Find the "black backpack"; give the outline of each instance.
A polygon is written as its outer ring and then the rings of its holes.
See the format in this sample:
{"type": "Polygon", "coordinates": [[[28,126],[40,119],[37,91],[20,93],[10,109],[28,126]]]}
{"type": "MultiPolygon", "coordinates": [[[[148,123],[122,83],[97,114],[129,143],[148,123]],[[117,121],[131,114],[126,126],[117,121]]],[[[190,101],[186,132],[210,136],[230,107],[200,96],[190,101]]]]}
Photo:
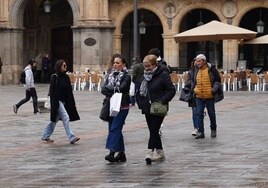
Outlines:
{"type": "Polygon", "coordinates": [[[26,84],[25,77],[26,79],[26,75],[24,70],[23,70],[20,75],[20,81],[22,84],[26,84]]]}

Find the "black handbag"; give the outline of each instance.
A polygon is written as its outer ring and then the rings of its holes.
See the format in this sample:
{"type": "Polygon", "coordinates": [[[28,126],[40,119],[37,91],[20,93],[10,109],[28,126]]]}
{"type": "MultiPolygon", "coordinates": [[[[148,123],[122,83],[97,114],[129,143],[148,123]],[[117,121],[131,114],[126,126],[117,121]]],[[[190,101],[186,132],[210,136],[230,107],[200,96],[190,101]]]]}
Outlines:
{"type": "Polygon", "coordinates": [[[190,89],[184,88],[183,88],[180,94],[179,100],[186,102],[188,102],[192,100],[193,96],[193,95],[190,89]]]}
{"type": "Polygon", "coordinates": [[[103,104],[100,112],[99,117],[101,120],[109,122],[107,121],[109,121],[110,107],[110,99],[109,97],[105,97],[103,101],[103,104]]]}
{"type": "Polygon", "coordinates": [[[220,101],[224,99],[224,97],[223,86],[221,85],[218,90],[215,94],[214,97],[215,103],[220,101]]]}

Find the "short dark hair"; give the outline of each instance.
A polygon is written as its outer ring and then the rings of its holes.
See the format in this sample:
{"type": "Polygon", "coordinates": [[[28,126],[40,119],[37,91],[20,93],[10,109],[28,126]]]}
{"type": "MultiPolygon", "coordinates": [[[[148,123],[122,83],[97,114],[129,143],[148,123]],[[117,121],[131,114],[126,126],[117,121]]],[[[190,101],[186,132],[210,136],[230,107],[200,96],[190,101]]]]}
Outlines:
{"type": "Polygon", "coordinates": [[[152,54],[158,57],[162,54],[161,53],[159,49],[157,48],[153,48],[149,50],[148,55],[151,55],[152,54]]]}
{"type": "Polygon", "coordinates": [[[28,64],[32,66],[33,66],[34,61],[33,60],[29,60],[28,64]]]}

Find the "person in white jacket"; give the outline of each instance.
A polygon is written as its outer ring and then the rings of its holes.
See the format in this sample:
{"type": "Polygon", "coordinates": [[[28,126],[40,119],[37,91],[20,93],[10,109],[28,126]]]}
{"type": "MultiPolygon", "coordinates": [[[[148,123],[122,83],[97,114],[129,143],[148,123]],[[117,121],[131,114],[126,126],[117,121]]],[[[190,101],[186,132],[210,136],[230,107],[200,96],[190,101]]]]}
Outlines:
{"type": "Polygon", "coordinates": [[[33,106],[34,112],[32,113],[36,114],[40,113],[37,106],[37,93],[34,84],[34,79],[32,70],[33,62],[31,59],[28,64],[24,69],[26,77],[25,78],[25,85],[24,85],[26,88],[26,97],[23,99],[18,103],[13,105],[14,114],[15,113],[17,114],[19,107],[30,100],[31,96],[33,101],[33,106]]]}

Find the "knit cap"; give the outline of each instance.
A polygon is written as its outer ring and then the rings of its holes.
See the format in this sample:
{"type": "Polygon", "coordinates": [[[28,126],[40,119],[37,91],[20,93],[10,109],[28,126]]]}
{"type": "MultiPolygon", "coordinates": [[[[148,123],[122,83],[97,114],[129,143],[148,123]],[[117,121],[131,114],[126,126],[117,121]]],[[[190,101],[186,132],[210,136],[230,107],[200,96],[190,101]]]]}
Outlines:
{"type": "Polygon", "coordinates": [[[196,56],[196,59],[201,59],[206,61],[206,56],[204,54],[200,54],[196,56]]]}

